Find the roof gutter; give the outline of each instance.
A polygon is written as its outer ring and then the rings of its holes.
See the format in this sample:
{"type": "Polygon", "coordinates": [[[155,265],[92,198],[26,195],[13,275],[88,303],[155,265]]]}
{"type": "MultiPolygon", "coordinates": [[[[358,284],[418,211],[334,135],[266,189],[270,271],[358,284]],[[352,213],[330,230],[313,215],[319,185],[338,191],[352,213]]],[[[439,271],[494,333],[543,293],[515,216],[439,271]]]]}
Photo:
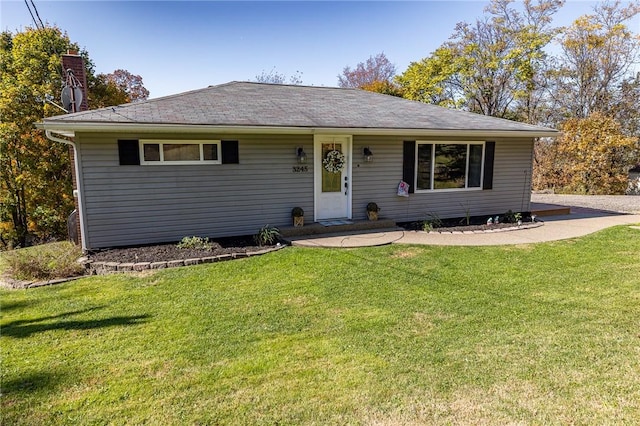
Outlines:
{"type": "MultiPolygon", "coordinates": [[[[74,190],[74,196],[77,197],[79,210],[78,215],[80,223],[81,234],[80,238],[83,252],[86,252],[87,248],[86,243],[87,237],[86,226],[84,218],[83,187],[83,179],[80,170],[80,163],[79,152],[76,143],[73,141],[54,136],[51,130],[47,129],[45,132],[47,138],[55,142],[67,144],[73,147],[74,153],[74,166],[77,186],[78,186],[77,190],[74,190]]],[[[66,136],[66,133],[61,135],[66,136]]]]}
{"type": "Polygon", "coordinates": [[[151,124],[130,123],[45,122],[36,124],[38,128],[54,131],[64,136],[74,137],[76,132],[119,132],[142,133],[185,133],[189,134],[204,133],[235,134],[297,134],[302,135],[325,134],[343,134],[368,136],[383,135],[430,136],[452,136],[492,138],[497,137],[555,137],[559,135],[558,131],[544,128],[528,130],[489,130],[467,129],[422,129],[400,128],[352,128],[330,127],[252,126],[236,126],[192,124],[151,124]]]}

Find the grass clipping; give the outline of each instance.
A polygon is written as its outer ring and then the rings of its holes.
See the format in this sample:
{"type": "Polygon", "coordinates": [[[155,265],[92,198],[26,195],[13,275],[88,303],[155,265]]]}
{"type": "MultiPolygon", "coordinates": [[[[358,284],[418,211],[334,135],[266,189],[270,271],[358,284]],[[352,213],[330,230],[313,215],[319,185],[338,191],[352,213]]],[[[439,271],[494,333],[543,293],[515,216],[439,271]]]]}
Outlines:
{"type": "Polygon", "coordinates": [[[76,260],[82,256],[81,249],[73,243],[64,241],[10,251],[2,253],[2,260],[4,264],[4,274],[12,279],[28,281],[42,281],[77,276],[83,274],[84,270],[83,266],[76,260]]]}

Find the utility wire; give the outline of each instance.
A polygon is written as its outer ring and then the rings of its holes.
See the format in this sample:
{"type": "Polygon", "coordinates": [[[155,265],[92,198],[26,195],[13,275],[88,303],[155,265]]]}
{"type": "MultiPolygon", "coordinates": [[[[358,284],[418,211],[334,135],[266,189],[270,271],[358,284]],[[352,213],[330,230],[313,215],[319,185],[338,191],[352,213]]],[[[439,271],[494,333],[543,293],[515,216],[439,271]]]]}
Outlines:
{"type": "MultiPolygon", "coordinates": [[[[45,26],[40,16],[36,6],[34,0],[29,0],[24,0],[26,6],[31,16],[35,26],[39,30],[44,30],[45,26]],[[29,2],[30,1],[31,5],[30,6],[29,2]]],[[[63,87],[66,82],[65,70],[61,62],[55,67],[60,76],[63,87]]],[[[48,49],[48,53],[60,57],[62,56],[59,52],[54,42],[48,49]]]]}
{"type": "MultiPolygon", "coordinates": [[[[35,17],[33,12],[27,0],[24,0],[25,4],[26,5],[29,12],[35,25],[37,29],[41,29],[38,22],[35,17]]],[[[34,7],[35,9],[35,6],[34,7]]]]}
{"type": "Polygon", "coordinates": [[[36,15],[39,23],[40,23],[41,28],[44,28],[44,25],[39,15],[39,13],[37,9],[33,0],[30,0],[31,4],[32,5],[36,15]]]}

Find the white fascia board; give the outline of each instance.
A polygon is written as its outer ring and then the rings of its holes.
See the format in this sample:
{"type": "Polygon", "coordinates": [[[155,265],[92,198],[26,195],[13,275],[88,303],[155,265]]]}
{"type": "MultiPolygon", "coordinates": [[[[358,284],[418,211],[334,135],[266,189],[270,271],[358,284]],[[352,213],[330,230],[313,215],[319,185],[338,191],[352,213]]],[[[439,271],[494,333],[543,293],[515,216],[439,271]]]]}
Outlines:
{"type": "Polygon", "coordinates": [[[336,128],[294,127],[260,126],[230,126],[208,125],[160,124],[116,123],[96,123],[45,122],[35,124],[38,128],[52,131],[72,138],[76,132],[85,132],[89,133],[100,132],[158,133],[193,133],[244,134],[335,134],[372,136],[379,135],[430,136],[447,136],[491,138],[496,137],[526,137],[530,138],[559,136],[559,132],[551,129],[529,130],[483,130],[471,129],[467,130],[449,129],[415,129],[393,128],[336,128]]]}
{"type": "Polygon", "coordinates": [[[379,129],[360,128],[348,129],[341,128],[333,129],[324,128],[320,129],[314,129],[314,134],[345,134],[367,136],[386,135],[417,136],[419,137],[424,136],[444,136],[494,138],[501,137],[526,137],[530,138],[545,137],[555,137],[559,135],[559,132],[552,130],[539,131],[507,130],[475,130],[439,129],[391,129],[387,128],[379,129]]]}

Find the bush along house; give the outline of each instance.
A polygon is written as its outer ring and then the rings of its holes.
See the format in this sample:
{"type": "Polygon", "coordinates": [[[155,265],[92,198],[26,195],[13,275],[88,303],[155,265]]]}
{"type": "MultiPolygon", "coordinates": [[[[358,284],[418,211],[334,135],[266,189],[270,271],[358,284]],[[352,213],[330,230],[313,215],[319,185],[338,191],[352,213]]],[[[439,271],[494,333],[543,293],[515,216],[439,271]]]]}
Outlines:
{"type": "Polygon", "coordinates": [[[385,217],[400,222],[423,220],[430,214],[443,218],[529,210],[533,147],[535,138],[556,136],[555,130],[354,89],[234,82],[193,91],[129,104],[47,118],[38,124],[52,141],[70,143],[74,150],[76,192],[82,245],[84,250],[175,241],[190,235],[217,237],[254,234],[262,225],[290,226],[292,209],[299,206],[305,213],[305,223],[328,219],[366,220],[368,203],[375,202],[385,217]]]}

